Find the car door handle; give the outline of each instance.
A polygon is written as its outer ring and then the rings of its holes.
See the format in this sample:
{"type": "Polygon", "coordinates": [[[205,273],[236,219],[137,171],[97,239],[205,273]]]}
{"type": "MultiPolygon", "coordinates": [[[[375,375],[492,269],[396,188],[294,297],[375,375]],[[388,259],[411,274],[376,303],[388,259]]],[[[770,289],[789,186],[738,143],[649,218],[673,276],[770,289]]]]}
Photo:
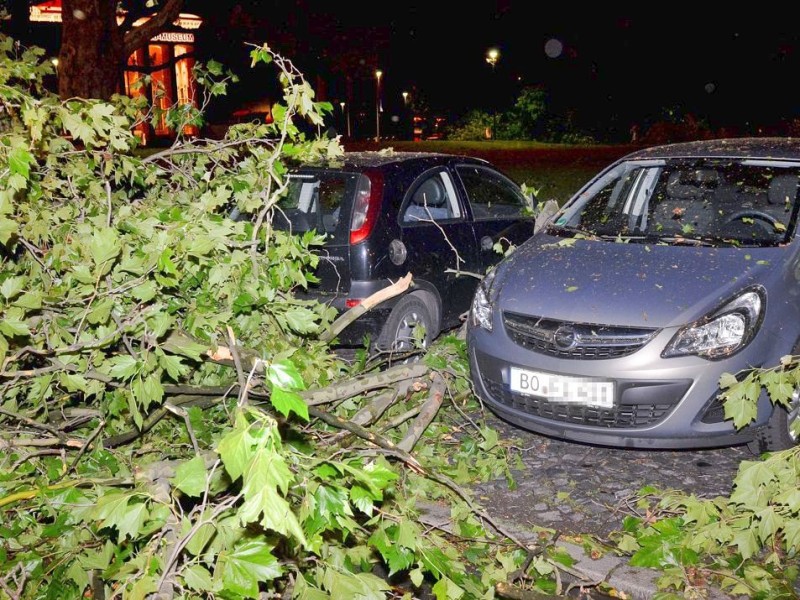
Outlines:
{"type": "Polygon", "coordinates": [[[493,239],[489,236],[483,236],[480,241],[480,245],[482,250],[487,251],[492,249],[494,245],[493,239]]]}

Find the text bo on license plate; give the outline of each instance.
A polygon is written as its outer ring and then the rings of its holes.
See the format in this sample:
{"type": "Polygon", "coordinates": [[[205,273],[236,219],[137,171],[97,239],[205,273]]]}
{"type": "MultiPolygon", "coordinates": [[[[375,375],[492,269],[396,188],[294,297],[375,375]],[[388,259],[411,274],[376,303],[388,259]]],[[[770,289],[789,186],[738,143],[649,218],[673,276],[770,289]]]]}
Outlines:
{"type": "Polygon", "coordinates": [[[614,382],[601,381],[585,378],[564,376],[541,372],[526,370],[513,367],[510,370],[510,387],[513,392],[543,397],[551,401],[609,408],[613,407],[614,391],[614,382]]]}

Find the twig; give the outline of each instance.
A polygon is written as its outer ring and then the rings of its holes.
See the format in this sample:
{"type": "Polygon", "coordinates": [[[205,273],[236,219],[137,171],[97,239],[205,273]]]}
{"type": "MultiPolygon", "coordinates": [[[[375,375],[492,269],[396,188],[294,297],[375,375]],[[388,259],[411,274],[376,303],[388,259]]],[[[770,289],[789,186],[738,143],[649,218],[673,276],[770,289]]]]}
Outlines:
{"type": "Polygon", "coordinates": [[[20,414],[1,408],[0,409],[0,414],[17,420],[34,428],[46,431],[57,437],[63,437],[63,432],[57,428],[44,423],[41,423],[35,420],[20,414]]]}
{"type": "Polygon", "coordinates": [[[200,449],[191,424],[188,413],[185,409],[168,401],[164,405],[165,408],[177,416],[181,417],[184,421],[196,455],[200,455],[200,449]]]}
{"type": "Polygon", "coordinates": [[[107,204],[108,211],[107,215],[106,226],[110,229],[112,222],[112,193],[110,183],[108,179],[105,180],[105,185],[107,204]]]}
{"type": "MultiPolygon", "coordinates": [[[[143,423],[141,428],[130,430],[103,440],[103,448],[113,448],[130,442],[147,432],[154,426],[170,411],[162,406],[154,411],[143,423]]],[[[221,401],[225,397],[212,398],[205,396],[181,395],[171,399],[172,406],[176,405],[189,404],[203,408],[207,408],[216,404],[221,401]]]]}
{"type": "MultiPolygon", "coordinates": [[[[365,426],[369,425],[379,419],[383,414],[395,401],[400,394],[395,390],[390,390],[380,394],[365,406],[360,409],[356,414],[351,417],[350,421],[358,425],[365,426]]],[[[350,435],[348,431],[342,431],[324,442],[324,445],[343,444],[347,443],[343,439],[350,435]]]]}
{"type": "Polygon", "coordinates": [[[374,307],[388,299],[404,293],[410,286],[412,282],[412,274],[409,272],[408,274],[392,284],[376,292],[365,299],[361,303],[340,315],[320,337],[323,342],[330,342],[344,329],[362,315],[370,310],[374,307]]]}
{"type": "Polygon", "coordinates": [[[397,427],[406,421],[417,416],[421,410],[421,406],[417,406],[410,409],[401,414],[396,416],[385,423],[380,427],[380,432],[383,433],[397,427]]]}
{"type": "Polygon", "coordinates": [[[234,363],[239,385],[239,399],[238,404],[240,407],[245,405],[247,401],[247,385],[244,374],[240,357],[236,345],[236,341],[234,333],[231,327],[227,326],[227,331],[229,342],[229,347],[234,363]]]}
{"type": "Polygon", "coordinates": [[[100,434],[105,425],[105,420],[101,420],[96,429],[94,430],[73,459],[68,469],[62,475],[59,479],[75,469],[80,459],[93,442],[96,437],[100,434]]]}
{"type": "Polygon", "coordinates": [[[403,461],[413,470],[424,475],[426,471],[422,466],[411,454],[399,448],[392,442],[383,437],[368,430],[356,424],[311,406],[309,406],[309,414],[314,417],[319,419],[332,426],[340,429],[344,429],[373,444],[392,453],[403,461]]]}

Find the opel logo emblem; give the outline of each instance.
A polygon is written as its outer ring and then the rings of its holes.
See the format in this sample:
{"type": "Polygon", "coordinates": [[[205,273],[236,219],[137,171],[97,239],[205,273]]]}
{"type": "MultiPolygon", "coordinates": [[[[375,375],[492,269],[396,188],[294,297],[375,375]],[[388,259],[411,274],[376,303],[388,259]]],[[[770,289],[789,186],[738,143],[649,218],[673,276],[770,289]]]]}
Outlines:
{"type": "Polygon", "coordinates": [[[577,345],[577,335],[574,329],[568,326],[560,326],[555,332],[553,336],[553,340],[556,347],[562,350],[569,350],[573,348],[577,345]]]}

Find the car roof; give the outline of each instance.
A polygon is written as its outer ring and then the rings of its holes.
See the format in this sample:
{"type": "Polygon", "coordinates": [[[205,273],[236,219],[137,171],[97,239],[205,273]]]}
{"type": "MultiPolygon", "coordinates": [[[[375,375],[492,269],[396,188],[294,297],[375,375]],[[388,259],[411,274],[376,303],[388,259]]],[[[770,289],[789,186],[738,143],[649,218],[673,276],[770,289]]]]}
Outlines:
{"type": "Polygon", "coordinates": [[[453,161],[489,165],[489,162],[481,158],[459,155],[431,152],[391,151],[361,151],[359,152],[345,152],[342,156],[319,162],[309,163],[302,166],[306,168],[331,168],[361,170],[368,168],[389,166],[403,163],[416,162],[429,163],[433,165],[443,164],[453,161]]]}
{"type": "Polygon", "coordinates": [[[782,137],[754,137],[752,138],[739,138],[704,140],[650,147],[635,151],[625,156],[620,160],[638,160],[660,158],[751,158],[800,161],[800,138],[782,137]]]}

